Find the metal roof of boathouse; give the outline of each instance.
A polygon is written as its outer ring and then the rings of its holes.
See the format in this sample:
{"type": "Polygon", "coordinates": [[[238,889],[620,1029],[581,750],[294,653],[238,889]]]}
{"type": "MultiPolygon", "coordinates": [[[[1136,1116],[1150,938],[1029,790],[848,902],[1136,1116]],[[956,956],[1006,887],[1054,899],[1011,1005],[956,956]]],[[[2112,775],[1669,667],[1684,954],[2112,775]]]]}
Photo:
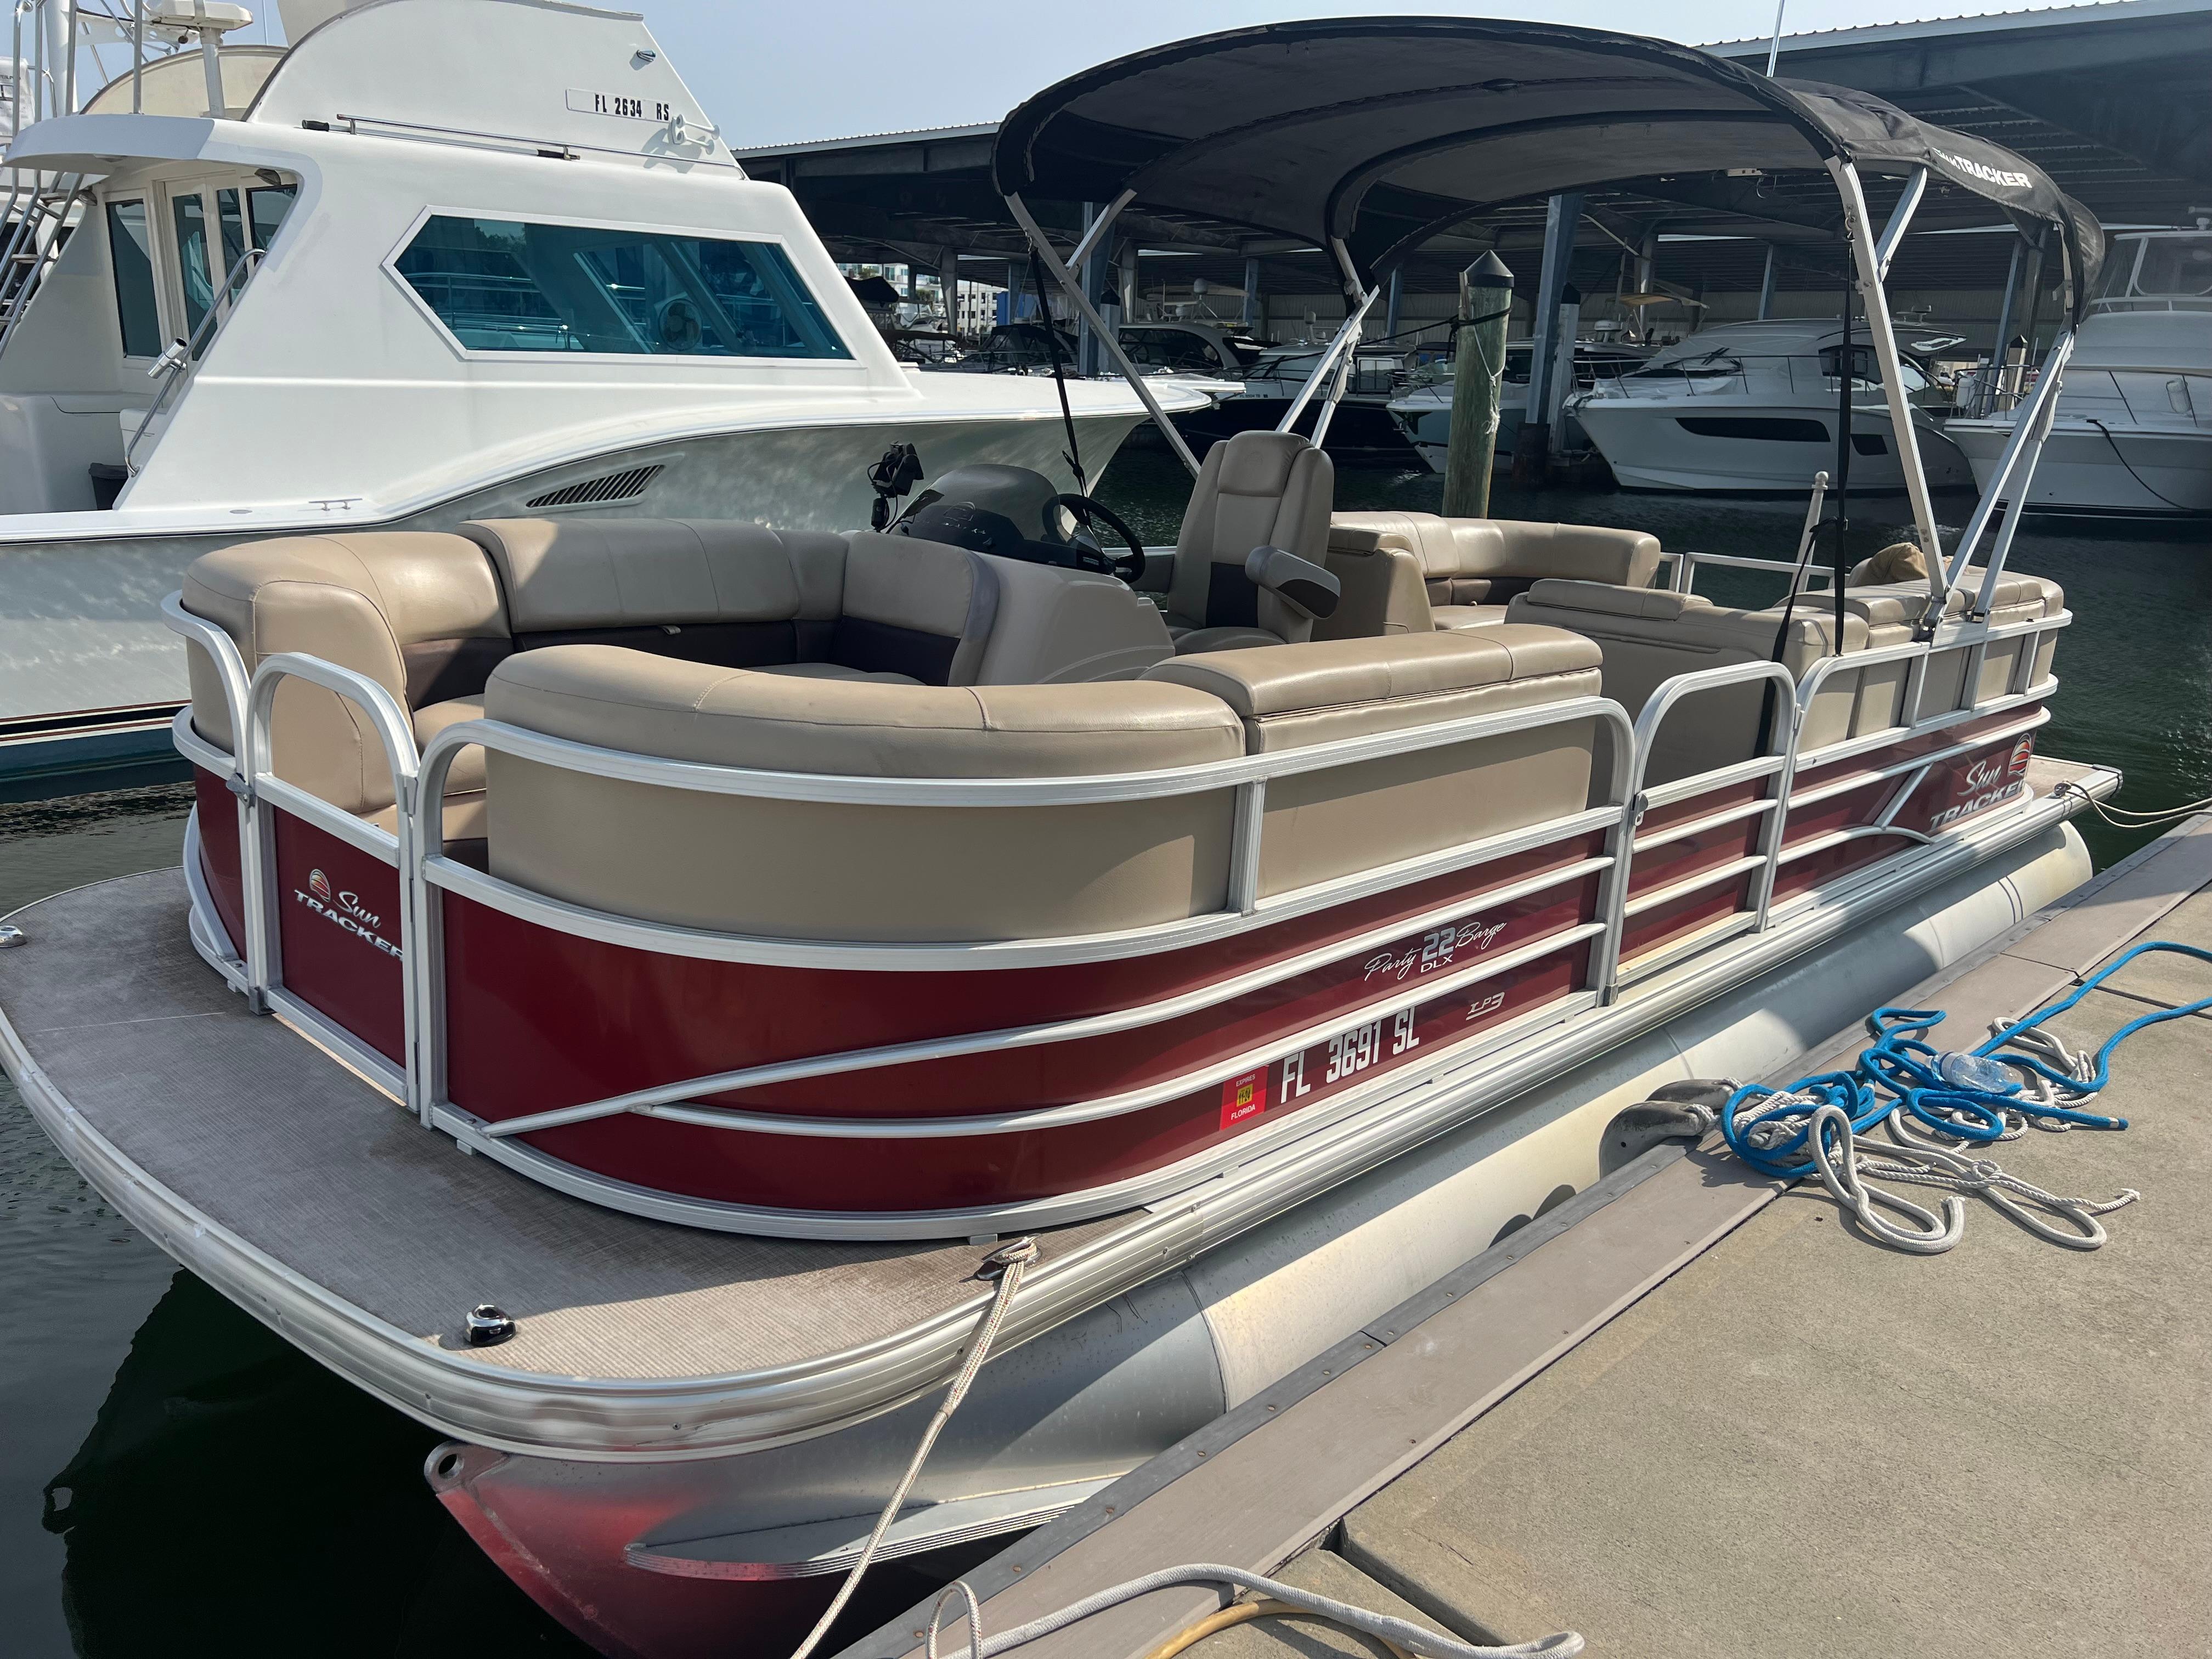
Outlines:
{"type": "MultiPolygon", "coordinates": [[[[2175,224],[2212,196],[2212,0],[2109,0],[2098,3],[1784,36],[1778,73],[1870,92],[1928,123],[1989,140],[2027,158],[2110,225],[2175,224]]],[[[734,149],[750,174],[787,184],[840,258],[899,260],[935,270],[948,248],[977,259],[1021,258],[1023,242],[992,185],[988,161],[999,124],[994,123],[734,149]]],[[[1677,181],[1664,198],[1630,189],[1592,190],[1580,236],[1583,262],[1618,260],[1654,231],[1668,238],[1663,274],[1710,289],[1757,288],[1766,240],[1783,249],[1781,287],[1828,288],[1842,270],[1833,240],[1834,194],[1824,178],[1677,181]]],[[[1310,244],[1192,215],[1130,214],[1122,227],[1146,250],[1175,253],[1174,279],[1237,290],[1256,258],[1263,292],[1325,294],[1337,287],[1328,257],[1310,244]]],[[[1925,234],[1908,238],[1892,280],[1897,290],[1978,289],[2002,283],[2011,237],[1925,234]]],[[[1408,292],[1444,291],[1477,247],[1533,251],[1540,242],[1545,207],[1540,200],[1500,208],[1407,260],[1408,292]]],[[[1763,40],[1711,45],[1711,54],[1763,70],[1768,43],[1763,40]]],[[[1081,221],[1080,204],[1030,204],[1072,239],[1081,221]]]]}

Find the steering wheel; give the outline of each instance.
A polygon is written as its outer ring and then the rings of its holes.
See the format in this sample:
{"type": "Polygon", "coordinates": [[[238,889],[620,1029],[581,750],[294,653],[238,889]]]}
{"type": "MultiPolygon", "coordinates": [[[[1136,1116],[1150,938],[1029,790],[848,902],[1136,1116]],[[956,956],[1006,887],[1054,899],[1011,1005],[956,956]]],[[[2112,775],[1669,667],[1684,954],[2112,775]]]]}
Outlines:
{"type": "MultiPolygon", "coordinates": [[[[1145,572],[1146,556],[1142,543],[1119,516],[1091,496],[1065,492],[1054,497],[1054,506],[1065,508],[1076,519],[1079,534],[1091,532],[1094,518],[1118,536],[1129,550],[1126,556],[1106,555],[1102,546],[1095,549],[1108,561],[1113,574],[1133,586],[1145,572]]],[[[1097,540],[1094,533],[1087,538],[1095,548],[1097,540]]]]}

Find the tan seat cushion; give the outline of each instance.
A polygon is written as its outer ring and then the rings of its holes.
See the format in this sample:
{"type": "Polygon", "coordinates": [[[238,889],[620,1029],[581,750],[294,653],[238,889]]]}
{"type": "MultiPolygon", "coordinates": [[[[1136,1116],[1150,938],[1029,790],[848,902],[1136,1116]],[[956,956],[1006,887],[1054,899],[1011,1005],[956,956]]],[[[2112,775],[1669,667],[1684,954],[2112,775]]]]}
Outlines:
{"type": "MultiPolygon", "coordinates": [[[[790,801],[683,791],[592,776],[495,753],[489,763],[489,860],[493,873],[577,904],[647,919],[779,937],[895,940],[1025,938],[1125,928],[1217,909],[1225,896],[1233,791],[1073,806],[963,808],[790,801]]],[[[580,742],[715,765],[873,777],[1048,777],[1159,769],[1233,758],[1244,751],[1241,722],[1221,702],[1183,686],[1133,682],[990,687],[910,686],[725,670],[605,647],[565,647],[520,653],[494,675],[486,699],[493,718],[580,742]]]]}
{"type": "MultiPolygon", "coordinates": [[[[1326,641],[1178,657],[1148,672],[1148,679],[1172,681],[1219,698],[1242,718],[1251,752],[1275,752],[1596,694],[1600,683],[1598,649],[1584,638],[1552,629],[1501,626],[1476,630],[1326,641]]],[[[1596,723],[1593,718],[1443,744],[1383,758],[1270,779],[1265,795],[1259,890],[1272,895],[1412,858],[1583,809],[1587,805],[1596,723]]]]}
{"type": "Polygon", "coordinates": [[[1332,533],[1365,532],[1377,536],[1383,544],[1412,550],[1422,562],[1431,605],[1462,605],[1506,601],[1534,582],[1547,577],[1599,581],[1636,587],[1648,586],[1656,573],[1662,550],[1656,537],[1632,529],[1495,519],[1453,519],[1417,512],[1340,513],[1332,520],[1332,533]]]}
{"type": "MultiPolygon", "coordinates": [[[[268,656],[291,651],[318,657],[365,675],[405,706],[439,700],[455,672],[479,685],[490,661],[507,653],[507,630],[498,586],[480,550],[465,538],[438,532],[365,532],[279,538],[212,550],[196,558],[185,573],[184,608],[223,628],[238,644],[249,675],[268,656]]],[[[277,775],[349,811],[373,814],[392,803],[388,762],[374,728],[349,700],[296,679],[277,689],[273,714],[273,765],[277,775]]],[[[228,749],[222,690],[204,652],[192,645],[187,650],[196,731],[228,749]]]]}
{"type": "Polygon", "coordinates": [[[1498,626],[1479,630],[1300,644],[1181,656],[1147,671],[1146,680],[1187,685],[1220,700],[1243,719],[1250,751],[1257,753],[1455,718],[1476,712],[1595,693],[1599,682],[1600,649],[1586,638],[1553,628],[1498,626]]]}
{"type": "Polygon", "coordinates": [[[866,671],[830,662],[804,662],[795,664],[765,665],[749,672],[800,678],[879,683],[890,684],[919,685],[923,683],[908,676],[882,671],[866,671]]]}
{"type": "Polygon", "coordinates": [[[1431,614],[1434,629],[1443,631],[1457,631],[1494,627],[1505,622],[1509,611],[1508,605],[1458,605],[1431,606],[1431,614]]]}

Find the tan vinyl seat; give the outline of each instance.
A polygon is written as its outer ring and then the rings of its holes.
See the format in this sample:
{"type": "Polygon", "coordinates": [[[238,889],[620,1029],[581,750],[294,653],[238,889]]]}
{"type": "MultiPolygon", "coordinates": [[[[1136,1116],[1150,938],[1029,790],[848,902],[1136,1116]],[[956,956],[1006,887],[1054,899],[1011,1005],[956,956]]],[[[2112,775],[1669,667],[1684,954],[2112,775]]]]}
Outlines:
{"type": "MultiPolygon", "coordinates": [[[[1929,594],[1924,581],[1875,584],[1864,582],[1875,562],[1868,560],[1855,567],[1847,577],[1846,607],[1874,623],[1888,622],[1917,626],[1925,616],[1929,594]]],[[[1990,625],[2002,626],[2056,617],[2066,609],[2063,587],[2048,578],[2006,571],[1991,593],[1990,625]]],[[[1923,711],[1957,706],[1963,695],[1967,652],[1942,652],[1932,661],[1921,697],[1923,711]]],[[[1996,641],[1984,649],[1973,696],[1977,702],[2003,694],[2020,663],[2025,642],[2018,639],[1996,641]]],[[[1961,618],[1978,599],[1987,572],[1970,567],[1946,595],[1945,616],[1961,618]]],[[[2050,632],[2040,638],[2030,678],[2038,683],[2049,678],[2055,658],[2057,635],[2050,632]]]]}
{"type": "Polygon", "coordinates": [[[1334,471],[1328,456],[1296,434],[1253,431],[1237,434],[1207,451],[1180,530],[1165,613],[1177,653],[1200,652],[1304,641],[1311,637],[1313,623],[1253,582],[1245,574],[1245,562],[1257,547],[1277,546],[1322,567],[1327,562],[1334,471]]]}
{"type": "MultiPolygon", "coordinates": [[[[1603,690],[1635,718],[1661,684],[1677,675],[1702,668],[1773,660],[1781,637],[1780,663],[1796,678],[1835,650],[1833,610],[1804,599],[1790,613],[1785,635],[1781,608],[1756,611],[1717,606],[1701,595],[1581,581],[1543,580],[1510,602],[1509,625],[1531,623],[1571,629],[1596,643],[1603,653],[1603,690]]],[[[1753,753],[1767,700],[1762,686],[1741,685],[1692,694],[1660,726],[1646,782],[1665,782],[1747,759],[1753,753]]],[[[1808,712],[1802,744],[1808,748],[1891,725],[1895,718],[1895,690],[1903,664],[1832,676],[1808,712]]],[[[1846,653],[1908,641],[1910,627],[1894,621],[1871,627],[1864,616],[1845,613],[1843,645],[1846,653]]]]}
{"type": "MultiPolygon", "coordinates": [[[[367,676],[416,714],[418,739],[425,736],[422,720],[481,690],[486,672],[512,648],[500,587],[479,550],[463,536],[431,532],[357,532],[274,538],[211,551],[195,560],[185,572],[182,598],[186,611],[221,625],[237,643],[249,674],[268,656],[292,651],[319,657],[367,676]]],[[[278,686],[272,709],[270,761],[277,775],[348,812],[389,818],[393,799],[384,744],[356,703],[295,678],[278,686]]],[[[187,646],[195,731],[227,751],[229,741],[221,685],[204,650],[187,646]]],[[[447,805],[447,835],[480,834],[482,769],[458,770],[447,805]]],[[[471,714],[441,716],[441,726],[471,714]]]]}
{"type": "MultiPolygon", "coordinates": [[[[409,711],[418,748],[459,721],[481,717],[488,677],[509,655],[568,643],[617,644],[647,654],[794,679],[905,687],[1131,679],[1174,649],[1157,609],[1110,577],[1015,562],[917,538],[775,531],[754,524],[643,520],[473,520],[457,532],[382,532],[277,538],[218,550],[195,561],[183,584],[185,609],[221,625],[238,641],[249,672],[268,654],[288,650],[320,657],[368,676],[409,711]]],[[[278,689],[273,762],[278,775],[340,807],[391,829],[392,793],[381,744],[363,714],[337,695],[295,679],[278,689]]],[[[484,757],[473,747],[458,755],[447,778],[447,838],[471,840],[484,834],[484,757]]],[[[212,665],[196,645],[188,648],[197,730],[226,749],[229,732],[212,665]]]]}
{"type": "MultiPolygon", "coordinates": [[[[1250,753],[1274,752],[1346,738],[1597,695],[1601,683],[1599,649],[1589,639],[1550,628],[1502,626],[1479,635],[1433,632],[1183,655],[1151,669],[1145,678],[1201,690],[1236,712],[1250,753]]],[[[1582,810],[1588,803],[1596,725],[1595,718],[1435,747],[1347,767],[1271,779],[1267,790],[1259,890],[1269,895],[1582,810]]]]}
{"type": "MultiPolygon", "coordinates": [[[[1411,511],[1335,514],[1331,526],[1332,552],[1363,534],[1374,536],[1382,548],[1399,550],[1419,562],[1431,626],[1450,631],[1476,630],[1504,623],[1510,600],[1541,580],[1567,578],[1638,588],[1650,586],[1663,551],[1656,538],[1642,532],[1609,527],[1490,519],[1455,519],[1411,511]]],[[[1416,612],[1401,599],[1398,617],[1411,629],[1416,612]]]]}
{"type": "MultiPolygon", "coordinates": [[[[573,902],[647,919],[769,936],[896,940],[969,940],[1098,932],[1180,918],[1218,908],[1225,897],[1233,790],[1066,807],[962,809],[813,803],[678,791],[566,771],[497,753],[489,757],[489,855],[493,873],[573,902]]],[[[1180,685],[1138,682],[979,687],[916,686],[784,676],[669,659],[604,646],[538,649],[511,657],[491,677],[486,697],[492,718],[572,740],[680,760],[788,771],[888,777],[1043,777],[1146,771],[1233,758],[1245,749],[1241,722],[1219,700],[1180,685]]]]}

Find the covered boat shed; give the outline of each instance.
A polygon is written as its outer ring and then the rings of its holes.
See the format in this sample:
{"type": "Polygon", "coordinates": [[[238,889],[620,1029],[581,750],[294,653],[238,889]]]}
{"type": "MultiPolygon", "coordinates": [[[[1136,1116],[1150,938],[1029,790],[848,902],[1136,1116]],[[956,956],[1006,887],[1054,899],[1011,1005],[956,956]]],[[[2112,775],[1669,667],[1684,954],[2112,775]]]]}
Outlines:
{"type": "MultiPolygon", "coordinates": [[[[1784,37],[1778,73],[1871,92],[1927,122],[1998,143],[2028,158],[2110,226],[2183,223],[2212,199],[2212,106],[2200,92],[2212,79],[2212,0],[2125,0],[2107,3],[1784,37]]],[[[1571,253],[1555,274],[1594,297],[1620,291],[1678,294],[1683,325],[1759,314],[1832,314],[1844,267],[1832,193],[1816,179],[1795,186],[1763,179],[1656,190],[1653,183],[1588,191],[1574,220],[1571,253]]],[[[989,181],[994,124],[737,150],[749,173],[788,184],[839,257],[941,271],[956,263],[963,280],[1005,287],[1024,243],[989,181]]],[[[1342,293],[1328,254],[1311,244],[1196,216],[1125,217],[1100,265],[1135,316],[1176,314],[1243,322],[1272,337],[1296,338],[1343,315],[1342,293]]],[[[1951,227],[1908,236],[1890,273],[1890,298],[1901,308],[1923,307],[1979,347],[1992,343],[2016,239],[1993,220],[1987,227],[1951,227]]],[[[1406,261],[1389,332],[1449,314],[1459,268],[1494,245],[1533,291],[1547,233],[1545,203],[1501,207],[1406,261]]],[[[1082,203],[1033,204],[1068,242],[1084,222],[1082,203]]],[[[1709,46],[1711,54],[1764,70],[1767,41],[1709,46]]]]}

